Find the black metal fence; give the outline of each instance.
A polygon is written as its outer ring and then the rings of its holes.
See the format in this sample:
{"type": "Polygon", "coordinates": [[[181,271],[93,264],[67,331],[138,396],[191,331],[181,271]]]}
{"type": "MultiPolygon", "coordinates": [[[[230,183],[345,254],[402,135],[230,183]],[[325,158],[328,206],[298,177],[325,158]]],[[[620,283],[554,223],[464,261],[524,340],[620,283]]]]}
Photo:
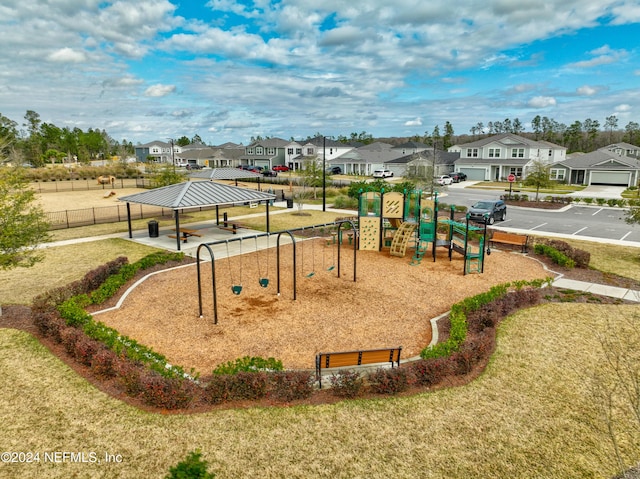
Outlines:
{"type": "MultiPolygon", "coordinates": [[[[126,205],[115,205],[111,206],[50,212],[45,213],[50,225],[50,229],[62,229],[99,224],[119,222],[127,220],[127,212],[126,205]]],[[[162,216],[170,216],[174,213],[171,209],[142,205],[130,204],[131,220],[162,216]]]]}
{"type": "Polygon", "coordinates": [[[66,192],[73,191],[102,190],[109,190],[142,187],[149,187],[149,180],[142,178],[118,178],[112,183],[101,184],[95,179],[89,179],[67,180],[57,181],[53,180],[47,181],[37,181],[31,182],[31,186],[34,191],[38,193],[66,192]],[[146,180],[146,186],[140,186],[139,183],[144,185],[146,180]]]}

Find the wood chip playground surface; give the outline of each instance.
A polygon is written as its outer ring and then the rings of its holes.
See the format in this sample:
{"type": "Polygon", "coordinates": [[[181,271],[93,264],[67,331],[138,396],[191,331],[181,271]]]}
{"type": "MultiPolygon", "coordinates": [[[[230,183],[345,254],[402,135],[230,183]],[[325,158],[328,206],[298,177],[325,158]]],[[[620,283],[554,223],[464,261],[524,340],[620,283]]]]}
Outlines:
{"type": "Polygon", "coordinates": [[[486,259],[484,273],[463,275],[463,259],[456,253],[450,263],[447,249],[439,248],[435,263],[429,254],[418,266],[410,265],[412,251],[403,258],[389,256],[388,252],[357,251],[357,281],[353,283],[353,250],[343,245],[341,259],[341,278],[337,277],[337,248],[326,244],[326,240],[317,239],[302,242],[297,248],[297,300],[293,300],[291,245],[281,246],[281,295],[276,295],[276,248],[217,260],[215,269],[219,324],[214,325],[211,272],[211,263],[201,262],[203,293],[203,317],[199,318],[197,270],[195,265],[154,274],[131,290],[118,309],[95,314],[94,318],[166,356],[171,363],[207,375],[219,364],[245,356],[273,357],[282,361],[286,369],[313,369],[316,353],[403,346],[402,359],[418,355],[431,341],[430,320],[449,310],[452,304],[486,291],[492,286],[515,280],[528,280],[550,276],[540,263],[523,255],[494,249],[486,259]],[[242,286],[239,296],[232,292],[232,286],[242,286]],[[260,284],[261,277],[269,280],[265,289],[260,284]]]}

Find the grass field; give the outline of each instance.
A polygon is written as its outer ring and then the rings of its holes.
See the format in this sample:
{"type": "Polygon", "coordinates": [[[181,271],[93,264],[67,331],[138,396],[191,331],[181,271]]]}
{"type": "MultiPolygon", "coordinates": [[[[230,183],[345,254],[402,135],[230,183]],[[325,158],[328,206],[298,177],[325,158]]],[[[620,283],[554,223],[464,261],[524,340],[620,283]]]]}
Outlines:
{"type": "MultiPolygon", "coordinates": [[[[199,448],[218,478],[389,478],[545,478],[612,477],[616,469],[605,426],[592,399],[589,380],[603,359],[593,332],[605,328],[609,316],[637,318],[636,307],[565,304],[539,307],[514,314],[499,327],[498,349],[485,374],[468,386],[409,397],[345,402],[326,406],[230,410],[190,415],[163,415],[140,412],[94,389],[25,333],[0,329],[0,373],[8,386],[0,389],[0,434],[4,450],[96,452],[101,464],[0,464],[0,477],[41,478],[73,477],[112,478],[161,477],[190,451],[199,448]],[[122,456],[121,463],[104,463],[105,453],[122,456]]],[[[637,445],[625,443],[622,451],[630,462],[637,452],[637,445]]]]}
{"type": "MultiPolygon", "coordinates": [[[[619,471],[605,421],[604,408],[594,392],[594,377],[602,377],[604,361],[598,337],[609,332],[613,322],[639,325],[638,306],[571,304],[551,304],[518,312],[500,324],[497,350],[483,376],[466,386],[406,397],[348,401],[332,405],[297,407],[251,408],[182,415],[151,414],[133,408],[95,389],[26,333],[0,328],[0,374],[6,387],[0,388],[0,437],[3,451],[40,452],[40,462],[26,464],[0,463],[0,478],[56,478],[79,477],[104,478],[160,478],[189,452],[199,448],[218,479],[241,478],[607,478],[619,471]],[[44,452],[95,453],[100,463],[45,462],[44,452]],[[116,455],[120,462],[106,462],[105,454],[116,455]]],[[[78,278],[96,266],[123,254],[133,261],[155,250],[117,239],[47,249],[45,261],[32,269],[0,272],[0,297],[3,304],[27,304],[35,294],[78,278]]],[[[574,241],[572,245],[591,251],[593,267],[640,279],[638,249],[574,241]]],[[[619,435],[621,453],[627,466],[640,461],[640,439],[637,431],[619,435]]],[[[292,212],[277,216],[277,230],[302,221],[325,222],[322,212],[313,212],[311,217],[293,217],[292,212]]],[[[620,340],[639,351],[640,326],[621,333],[620,340]]],[[[630,421],[616,406],[613,430],[626,432],[630,421]]],[[[92,227],[82,234],[104,234],[110,231],[92,227]]]]}

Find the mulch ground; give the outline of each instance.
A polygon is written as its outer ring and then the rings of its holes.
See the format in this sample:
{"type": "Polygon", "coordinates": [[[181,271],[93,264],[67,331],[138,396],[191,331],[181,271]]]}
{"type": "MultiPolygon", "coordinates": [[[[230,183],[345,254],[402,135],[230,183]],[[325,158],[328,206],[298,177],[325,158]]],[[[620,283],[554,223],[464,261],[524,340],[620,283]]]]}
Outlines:
{"type": "MultiPolygon", "coordinates": [[[[122,309],[94,316],[161,353],[177,364],[208,374],[217,363],[249,355],[282,359],[286,367],[310,369],[317,350],[333,351],[404,345],[403,358],[417,355],[431,340],[430,320],[464,298],[485,291],[492,285],[516,279],[532,279],[547,275],[541,265],[548,259],[532,255],[537,261],[522,255],[496,251],[487,261],[484,274],[462,275],[462,259],[450,262],[441,252],[435,264],[426,259],[420,266],[409,266],[409,258],[388,257],[388,253],[358,252],[358,281],[353,284],[347,258],[340,280],[321,268],[326,267],[327,255],[316,257],[316,276],[298,278],[298,301],[291,300],[291,285],[282,280],[284,294],[279,297],[257,285],[249,286],[237,297],[231,292],[229,276],[237,280],[240,265],[231,263],[218,268],[219,290],[219,326],[213,326],[211,319],[201,320],[193,314],[197,307],[194,291],[193,267],[156,275],[128,297],[122,309]]],[[[35,336],[55,355],[104,392],[146,410],[154,410],[123,394],[117,385],[94,376],[90,369],[71,360],[61,345],[41,336],[32,322],[30,306],[3,305],[0,327],[24,330],[35,336]]],[[[549,269],[574,279],[640,290],[640,282],[589,269],[566,269],[549,263],[549,269]]],[[[453,386],[465,383],[477,376],[484,367],[482,363],[465,377],[452,378],[446,385],[453,386]]],[[[311,404],[339,401],[325,390],[303,403],[311,404]]],[[[241,407],[271,404],[233,403],[222,406],[199,406],[188,411],[193,412],[221,407],[241,407]]],[[[307,271],[313,263],[308,250],[301,267],[307,271]]],[[[598,303],[622,303],[616,298],[598,297],[598,303]]],[[[242,268],[244,276],[249,278],[250,262],[245,258],[242,268]]],[[[590,301],[591,296],[571,297],[571,301],[590,301]]],[[[118,302],[119,296],[100,306],[108,307],[118,302]]],[[[151,271],[147,270],[131,280],[130,285],[151,271]]],[[[552,287],[546,296],[552,298],[557,291],[552,287]]],[[[266,255],[260,263],[265,269],[266,255]]],[[[268,289],[275,287],[273,278],[268,289]]]]}

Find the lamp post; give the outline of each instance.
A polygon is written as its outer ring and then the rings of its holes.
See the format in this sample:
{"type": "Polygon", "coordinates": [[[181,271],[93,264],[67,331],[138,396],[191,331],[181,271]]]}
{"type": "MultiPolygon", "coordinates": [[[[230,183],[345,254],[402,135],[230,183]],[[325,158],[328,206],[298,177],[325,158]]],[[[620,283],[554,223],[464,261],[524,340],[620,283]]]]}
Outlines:
{"type": "Polygon", "coordinates": [[[323,195],[322,211],[325,212],[326,210],[326,138],[327,137],[323,136],[323,171],[322,175],[323,195]]]}
{"type": "Polygon", "coordinates": [[[171,154],[173,169],[174,175],[175,173],[175,168],[176,168],[175,164],[174,143],[174,139],[170,138],[169,141],[170,141],[171,149],[171,154]]]}

